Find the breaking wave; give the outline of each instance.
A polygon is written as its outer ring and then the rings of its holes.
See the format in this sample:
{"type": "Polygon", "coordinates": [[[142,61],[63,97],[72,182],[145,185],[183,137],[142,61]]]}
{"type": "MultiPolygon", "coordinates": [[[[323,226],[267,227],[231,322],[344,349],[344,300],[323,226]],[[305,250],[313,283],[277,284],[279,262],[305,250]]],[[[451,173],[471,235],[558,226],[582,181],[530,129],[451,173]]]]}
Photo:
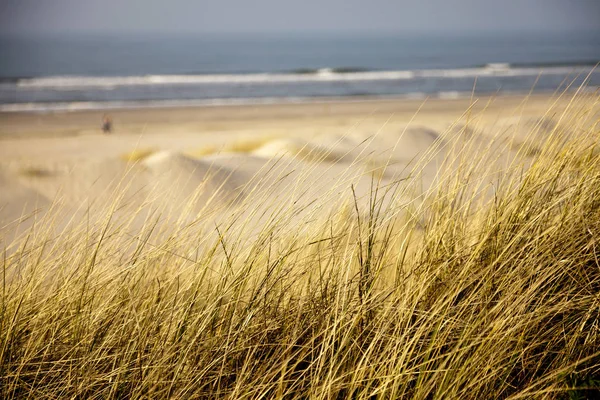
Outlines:
{"type": "Polygon", "coordinates": [[[494,63],[479,67],[467,68],[447,69],[406,70],[384,71],[370,71],[357,68],[325,68],[313,70],[299,70],[286,73],[215,74],[183,75],[106,76],[56,76],[24,78],[2,83],[15,86],[21,89],[51,89],[55,90],[112,89],[125,86],[194,85],[219,84],[269,84],[307,82],[324,82],[409,80],[421,78],[466,78],[490,76],[509,76],[513,77],[539,75],[581,73],[591,72],[593,65],[512,66],[504,63],[494,63]]]}

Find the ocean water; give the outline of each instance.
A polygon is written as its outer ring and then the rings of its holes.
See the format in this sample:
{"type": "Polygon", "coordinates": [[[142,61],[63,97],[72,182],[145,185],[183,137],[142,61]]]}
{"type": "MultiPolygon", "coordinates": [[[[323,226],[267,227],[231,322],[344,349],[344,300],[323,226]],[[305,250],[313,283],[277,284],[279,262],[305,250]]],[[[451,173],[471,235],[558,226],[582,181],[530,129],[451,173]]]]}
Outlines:
{"type": "Polygon", "coordinates": [[[465,35],[362,35],[234,36],[92,36],[0,37],[0,111],[36,111],[205,104],[291,101],[314,98],[365,97],[459,97],[474,92],[481,94],[553,91],[578,87],[585,82],[588,90],[595,90],[600,84],[600,72],[593,68],[600,59],[600,32],[580,32],[567,34],[535,34],[529,33],[465,35]]]}

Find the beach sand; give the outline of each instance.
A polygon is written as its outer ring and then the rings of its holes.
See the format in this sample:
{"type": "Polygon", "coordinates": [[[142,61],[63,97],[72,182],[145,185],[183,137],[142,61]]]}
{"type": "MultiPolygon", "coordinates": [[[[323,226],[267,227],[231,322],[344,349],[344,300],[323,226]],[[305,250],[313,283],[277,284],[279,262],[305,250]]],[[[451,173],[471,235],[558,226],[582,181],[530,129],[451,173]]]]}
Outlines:
{"type": "Polygon", "coordinates": [[[110,111],[115,130],[108,135],[101,132],[102,111],[65,112],[44,114],[0,113],[0,223],[5,244],[32,225],[54,205],[59,204],[65,221],[89,214],[92,209],[104,210],[119,197],[118,213],[135,215],[141,225],[151,212],[139,213],[140,208],[161,208],[163,215],[174,215],[169,221],[181,221],[182,214],[190,221],[201,216],[218,220],[237,204],[255,211],[305,199],[313,212],[327,213],[326,207],[310,203],[316,198],[338,198],[341,202],[368,195],[373,178],[384,184],[409,176],[416,159],[428,157],[419,170],[424,189],[435,181],[446,154],[440,144],[467,133],[484,149],[491,139],[511,132],[511,146],[485,150],[505,163],[521,156],[514,145],[539,140],[528,136],[533,130],[543,137],[551,131],[572,98],[545,95],[460,99],[331,101],[288,104],[121,110],[110,111]]]}

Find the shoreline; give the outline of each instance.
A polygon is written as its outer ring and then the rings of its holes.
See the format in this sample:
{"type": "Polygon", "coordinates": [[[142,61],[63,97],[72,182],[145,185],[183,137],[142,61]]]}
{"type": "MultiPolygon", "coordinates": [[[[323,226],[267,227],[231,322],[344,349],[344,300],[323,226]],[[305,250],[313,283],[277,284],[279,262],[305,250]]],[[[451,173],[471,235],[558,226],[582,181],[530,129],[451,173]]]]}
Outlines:
{"type": "Polygon", "coordinates": [[[0,112],[0,141],[40,137],[66,137],[100,135],[100,122],[102,115],[109,113],[115,122],[115,135],[140,134],[152,134],[156,128],[172,130],[183,125],[200,133],[208,133],[212,131],[257,129],[256,124],[277,125],[282,124],[287,126],[294,122],[294,129],[300,124],[311,127],[306,118],[315,118],[314,125],[319,125],[327,120],[348,119],[360,120],[364,117],[377,115],[387,117],[393,114],[397,118],[406,120],[439,119],[449,120],[458,117],[470,107],[475,111],[487,107],[497,111],[508,110],[526,102],[535,114],[553,102],[561,103],[572,94],[563,97],[555,92],[549,93],[515,94],[491,96],[462,96],[458,98],[400,98],[396,97],[382,98],[334,98],[289,102],[214,105],[143,108],[119,108],[112,110],[77,110],[45,112],[0,112]]]}
{"type": "MultiPolygon", "coordinates": [[[[558,90],[526,90],[522,91],[512,91],[473,93],[473,91],[444,91],[430,94],[419,92],[397,95],[362,95],[328,96],[286,97],[229,98],[185,100],[146,100],[91,102],[16,103],[0,104],[0,116],[4,114],[42,114],[92,112],[112,112],[120,110],[154,110],[188,108],[201,108],[290,105],[343,103],[367,103],[393,101],[454,100],[469,99],[473,97],[482,98],[539,96],[550,96],[558,94],[558,90]]],[[[585,93],[592,93],[598,89],[594,87],[586,87],[579,90],[585,93]]],[[[573,93],[576,91],[572,90],[565,93],[573,93]]]]}

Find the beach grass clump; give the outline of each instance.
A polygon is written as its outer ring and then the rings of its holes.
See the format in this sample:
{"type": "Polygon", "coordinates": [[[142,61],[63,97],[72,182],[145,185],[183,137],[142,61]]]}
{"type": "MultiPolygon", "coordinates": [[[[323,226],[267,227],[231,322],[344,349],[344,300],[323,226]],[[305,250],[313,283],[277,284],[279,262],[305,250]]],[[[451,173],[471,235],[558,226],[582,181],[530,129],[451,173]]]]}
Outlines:
{"type": "Polygon", "coordinates": [[[153,154],[157,151],[155,148],[137,148],[127,153],[125,153],[120,156],[121,160],[129,163],[133,163],[141,161],[145,159],[153,154]]]}
{"type": "Polygon", "coordinates": [[[263,135],[255,137],[242,137],[228,143],[223,146],[222,151],[226,152],[241,153],[250,153],[255,150],[259,148],[274,138],[272,137],[274,136],[266,134],[267,135],[263,135]]]}
{"type": "Polygon", "coordinates": [[[196,223],[187,223],[156,243],[151,239],[160,224],[151,218],[134,236],[128,233],[123,222],[108,216],[92,227],[85,223],[59,232],[41,222],[4,254],[1,312],[0,365],[2,398],[323,398],[506,399],[529,398],[591,398],[600,388],[600,158],[596,150],[599,136],[590,115],[572,110],[563,115],[563,125],[570,128],[567,142],[560,127],[551,132],[526,166],[509,164],[498,179],[482,186],[480,178],[489,167],[481,158],[459,154],[459,167],[441,172],[436,184],[415,203],[398,200],[411,184],[410,179],[388,186],[373,178],[369,195],[362,199],[349,182],[352,199],[324,218],[290,218],[301,214],[298,203],[275,205],[250,236],[248,222],[239,215],[198,232],[196,223]]]}
{"type": "Polygon", "coordinates": [[[196,158],[200,158],[209,155],[214,154],[219,152],[219,148],[215,146],[208,145],[202,147],[193,149],[185,152],[185,154],[191,157],[196,158]]]}
{"type": "Polygon", "coordinates": [[[32,165],[28,165],[19,167],[18,173],[20,176],[32,178],[41,178],[51,176],[52,172],[48,169],[43,167],[32,165]]]}

